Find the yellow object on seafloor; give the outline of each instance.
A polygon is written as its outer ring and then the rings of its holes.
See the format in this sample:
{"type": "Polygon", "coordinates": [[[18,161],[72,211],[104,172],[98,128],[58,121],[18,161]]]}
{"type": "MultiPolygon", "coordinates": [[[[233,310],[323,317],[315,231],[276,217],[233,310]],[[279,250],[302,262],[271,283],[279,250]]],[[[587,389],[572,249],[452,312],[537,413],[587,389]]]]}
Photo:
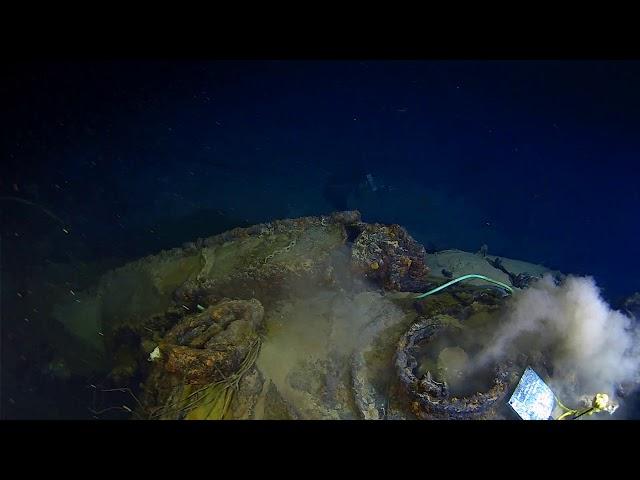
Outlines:
{"type": "Polygon", "coordinates": [[[574,420],[586,414],[591,415],[602,411],[606,411],[611,414],[617,409],[617,405],[610,401],[609,396],[605,393],[597,393],[593,398],[591,406],[581,410],[579,409],[570,409],[566,407],[558,400],[559,406],[566,411],[556,419],[558,420],[562,420],[572,415],[574,420]]]}
{"type": "Polygon", "coordinates": [[[606,409],[609,403],[609,398],[607,394],[603,393],[599,393],[594,397],[593,404],[594,409],[602,410],[606,409]]]}

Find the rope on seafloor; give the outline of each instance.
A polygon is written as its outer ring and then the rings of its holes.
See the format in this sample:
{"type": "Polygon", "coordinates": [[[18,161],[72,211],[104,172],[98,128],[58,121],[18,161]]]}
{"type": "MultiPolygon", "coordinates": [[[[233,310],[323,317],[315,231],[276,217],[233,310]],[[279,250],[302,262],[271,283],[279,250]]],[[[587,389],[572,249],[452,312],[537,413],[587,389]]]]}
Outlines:
{"type": "Polygon", "coordinates": [[[1,196],[0,201],[12,201],[35,207],[40,210],[48,216],[54,220],[62,226],[62,230],[65,234],[69,234],[69,230],[64,221],[59,217],[49,210],[44,207],[40,205],[25,199],[19,197],[9,196],[1,196]]]}
{"type": "Polygon", "coordinates": [[[457,278],[427,292],[422,294],[415,297],[417,299],[423,298],[438,292],[454,284],[464,280],[472,278],[476,278],[484,280],[499,286],[505,289],[512,295],[514,291],[513,288],[506,284],[496,280],[490,278],[483,275],[475,274],[469,274],[457,278]]]}
{"type": "Polygon", "coordinates": [[[234,394],[238,390],[240,381],[253,366],[259,354],[261,343],[260,339],[256,339],[252,344],[240,367],[231,375],[206,385],[191,393],[185,398],[170,405],[166,405],[151,415],[151,419],[168,415],[175,415],[187,419],[192,412],[197,409],[204,409],[209,406],[208,410],[202,410],[200,415],[194,418],[203,419],[225,419],[234,394]],[[184,402],[188,405],[180,406],[184,402]]]}

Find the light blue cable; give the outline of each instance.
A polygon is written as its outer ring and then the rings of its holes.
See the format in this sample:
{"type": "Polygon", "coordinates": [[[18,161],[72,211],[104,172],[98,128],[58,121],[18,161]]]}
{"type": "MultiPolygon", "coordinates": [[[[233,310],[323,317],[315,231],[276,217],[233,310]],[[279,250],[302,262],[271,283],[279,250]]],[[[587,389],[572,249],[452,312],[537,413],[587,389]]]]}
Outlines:
{"type": "Polygon", "coordinates": [[[492,279],[482,275],[474,274],[469,274],[457,278],[446,283],[436,288],[415,297],[417,299],[423,298],[430,295],[438,292],[454,284],[463,280],[471,278],[475,278],[482,279],[497,285],[505,289],[510,293],[513,294],[513,288],[501,282],[492,279]]]}

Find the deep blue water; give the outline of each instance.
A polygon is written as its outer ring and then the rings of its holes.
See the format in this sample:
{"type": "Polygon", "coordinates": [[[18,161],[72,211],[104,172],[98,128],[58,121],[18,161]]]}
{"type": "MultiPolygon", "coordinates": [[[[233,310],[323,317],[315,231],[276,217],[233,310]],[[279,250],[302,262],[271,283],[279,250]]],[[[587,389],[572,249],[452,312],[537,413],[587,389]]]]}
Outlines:
{"type": "Polygon", "coordinates": [[[404,223],[416,237],[439,248],[475,249],[487,242],[492,253],[544,263],[564,271],[591,274],[611,294],[626,294],[639,289],[640,258],[635,247],[640,240],[638,170],[640,119],[640,62],[532,61],[376,61],[128,62],[37,64],[16,67],[2,84],[10,108],[5,108],[4,157],[8,158],[0,186],[3,194],[20,195],[47,206],[66,221],[82,239],[88,255],[146,254],[208,232],[211,215],[221,210],[231,222],[248,223],[284,216],[319,213],[346,206],[361,209],[366,220],[404,223]],[[393,185],[384,198],[344,201],[350,190],[368,172],[381,184],[393,185]],[[402,191],[410,182],[411,194],[402,191]]]}
{"type": "Polygon", "coordinates": [[[366,222],[399,222],[430,249],[457,248],[474,251],[487,243],[490,253],[547,265],[565,272],[593,275],[610,302],[640,290],[640,242],[638,161],[640,152],[640,62],[564,61],[208,61],[79,62],[14,64],[0,83],[3,105],[1,196],[18,196],[46,207],[68,225],[69,235],[37,209],[11,202],[2,203],[3,259],[8,266],[56,260],[131,259],[234,227],[278,218],[325,213],[341,208],[360,209],[366,222]],[[362,187],[369,173],[380,187],[375,193],[362,187]]]}

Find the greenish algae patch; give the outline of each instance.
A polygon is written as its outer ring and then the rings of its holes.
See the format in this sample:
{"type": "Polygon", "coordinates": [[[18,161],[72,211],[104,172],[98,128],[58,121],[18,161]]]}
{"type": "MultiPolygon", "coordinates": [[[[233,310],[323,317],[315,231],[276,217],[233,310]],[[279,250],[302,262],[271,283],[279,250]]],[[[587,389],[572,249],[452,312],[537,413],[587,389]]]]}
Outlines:
{"type": "Polygon", "coordinates": [[[142,259],[109,272],[102,276],[94,289],[77,295],[68,301],[54,306],[54,317],[63,324],[68,331],[86,344],[103,353],[105,337],[120,326],[127,325],[135,328],[145,317],[164,312],[171,303],[171,296],[175,288],[194,276],[201,268],[200,256],[195,255],[183,256],[175,252],[171,251],[142,259]]]}
{"type": "Polygon", "coordinates": [[[350,392],[349,373],[349,357],[359,339],[358,334],[370,319],[367,315],[367,304],[360,298],[344,298],[339,293],[328,291],[319,291],[300,298],[281,301],[265,315],[266,333],[261,353],[256,364],[267,380],[272,382],[282,400],[279,405],[289,405],[298,418],[322,418],[326,419],[357,418],[350,392]]]}
{"type": "Polygon", "coordinates": [[[240,276],[250,272],[259,277],[263,274],[267,274],[271,265],[280,265],[292,270],[299,270],[312,265],[323,259],[334,249],[344,244],[344,232],[342,228],[333,225],[325,227],[310,227],[302,231],[293,230],[285,233],[271,233],[233,240],[221,244],[203,248],[201,252],[203,267],[198,275],[198,279],[219,282],[234,276],[240,276]]]}
{"type": "Polygon", "coordinates": [[[100,334],[102,329],[101,318],[101,303],[98,297],[85,294],[80,294],[78,297],[60,304],[56,304],[53,308],[53,317],[60,321],[68,331],[84,344],[100,354],[104,353],[104,339],[100,334]]]}
{"type": "Polygon", "coordinates": [[[236,240],[217,245],[203,248],[201,253],[204,263],[202,270],[198,275],[199,279],[205,278],[214,280],[224,278],[229,275],[241,270],[259,260],[261,251],[266,251],[266,242],[258,237],[250,237],[243,239],[236,240]]]}

